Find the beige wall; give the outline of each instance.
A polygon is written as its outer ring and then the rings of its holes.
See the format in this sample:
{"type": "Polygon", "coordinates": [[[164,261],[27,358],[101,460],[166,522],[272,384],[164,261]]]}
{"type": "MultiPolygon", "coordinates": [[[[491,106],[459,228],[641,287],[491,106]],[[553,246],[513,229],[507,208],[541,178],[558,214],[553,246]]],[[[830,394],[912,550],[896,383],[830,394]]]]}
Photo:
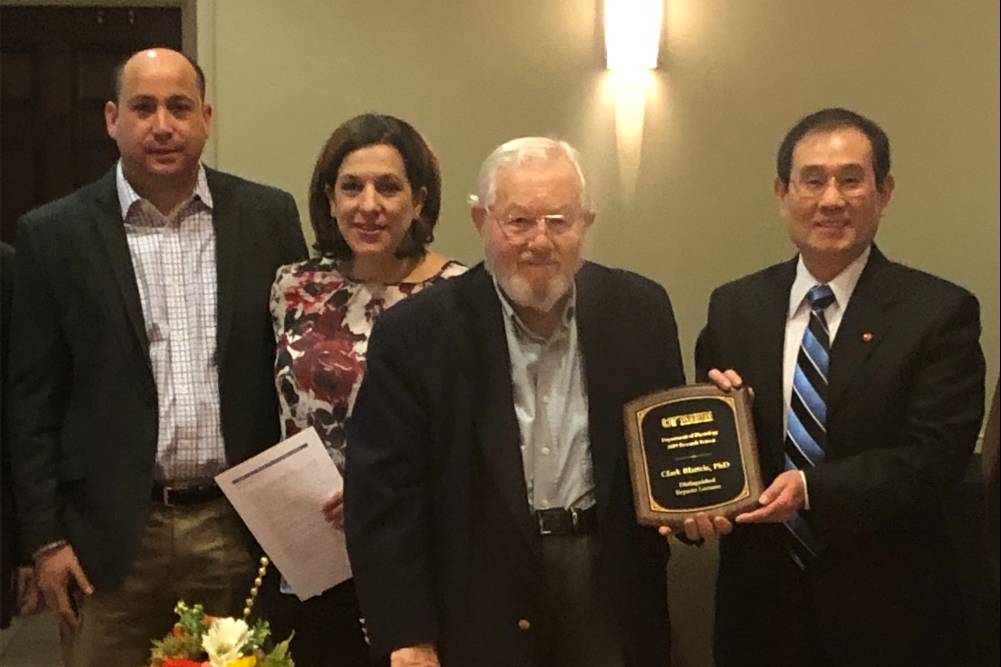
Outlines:
{"type": "MultiPolygon", "coordinates": [[[[557,133],[580,147],[590,165],[600,214],[590,242],[593,259],[637,270],[665,284],[674,299],[687,366],[710,291],[716,285],[793,254],[771,194],[774,151],[782,135],[800,116],[823,106],[844,105],[876,118],[891,135],[897,190],[878,238],[889,257],[947,277],[971,289],[981,300],[990,379],[998,374],[999,288],[999,10],[997,0],[957,0],[952,2],[753,0],[668,0],[664,54],[649,94],[641,140],[617,139],[613,83],[602,65],[596,0],[463,2],[459,1],[198,0],[198,53],[209,74],[217,121],[213,158],[219,167],[290,190],[305,214],[305,187],[321,143],[339,122],[370,109],[400,115],[426,134],[443,163],[445,194],[436,247],[470,263],[481,254],[463,203],[481,159],[495,144],[517,135],[557,133]]],[[[707,664],[714,549],[678,550],[672,562],[672,606],[680,664],[707,664]]]]}
{"type": "Polygon", "coordinates": [[[901,1],[669,0],[666,15],[665,51],[648,100],[638,167],[633,147],[620,165],[610,74],[601,68],[600,30],[595,0],[468,2],[450,1],[198,0],[198,55],[207,67],[217,116],[214,161],[219,167],[288,189],[295,195],[305,216],[305,187],[320,145],[339,122],[369,109],[400,115],[424,132],[442,160],[446,188],[437,248],[467,261],[476,261],[480,251],[463,203],[481,159],[495,144],[519,134],[558,133],[584,150],[599,203],[599,219],[592,235],[591,256],[599,261],[631,268],[662,282],[672,294],[681,328],[683,349],[690,354],[712,287],[792,253],[771,195],[774,150],[784,131],[800,116],[821,106],[844,105],[874,117],[891,136],[897,189],[878,239],[890,257],[947,277],[971,289],[981,298],[990,378],[998,375],[999,175],[998,3],[993,0],[917,3],[901,1]],[[634,196],[628,197],[630,169],[636,170],[634,196]]]}

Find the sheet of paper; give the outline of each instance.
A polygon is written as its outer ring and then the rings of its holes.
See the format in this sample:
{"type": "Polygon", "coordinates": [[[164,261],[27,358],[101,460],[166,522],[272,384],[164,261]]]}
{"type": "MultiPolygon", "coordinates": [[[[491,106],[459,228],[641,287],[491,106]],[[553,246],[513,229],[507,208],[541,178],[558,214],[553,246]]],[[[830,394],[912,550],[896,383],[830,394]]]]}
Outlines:
{"type": "Polygon", "coordinates": [[[326,522],[321,511],[322,504],[343,486],[343,479],[324,447],[314,428],[310,428],[215,476],[217,483],[269,557],[301,601],[314,596],[352,577],[343,533],[326,522]]]}

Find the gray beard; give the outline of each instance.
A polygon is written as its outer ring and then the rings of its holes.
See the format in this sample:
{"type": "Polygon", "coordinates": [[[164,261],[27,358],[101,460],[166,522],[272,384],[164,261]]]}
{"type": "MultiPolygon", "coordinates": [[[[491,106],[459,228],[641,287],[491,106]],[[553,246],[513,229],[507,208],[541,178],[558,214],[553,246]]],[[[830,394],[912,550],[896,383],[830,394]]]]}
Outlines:
{"type": "Polygon", "coordinates": [[[533,290],[530,284],[525,279],[518,275],[506,276],[494,274],[501,288],[511,301],[520,306],[544,313],[550,312],[556,305],[569,291],[571,286],[569,281],[563,274],[548,280],[541,293],[533,290]]]}
{"type": "MultiPolygon", "coordinates": [[[[546,313],[550,312],[556,305],[570,290],[572,286],[572,279],[563,274],[554,277],[548,280],[541,293],[534,290],[527,280],[516,274],[510,274],[498,272],[494,260],[494,250],[489,238],[485,233],[480,233],[484,244],[484,264],[505,294],[513,303],[539,312],[546,313]]],[[[580,261],[574,272],[584,263],[580,261]]]]}
{"type": "Polygon", "coordinates": [[[485,253],[484,263],[487,269],[494,277],[506,296],[517,305],[545,313],[550,312],[555,306],[569,291],[571,287],[570,279],[561,274],[548,280],[541,293],[534,290],[527,280],[516,274],[512,275],[498,272],[495,267],[491,250],[488,246],[485,253]]]}

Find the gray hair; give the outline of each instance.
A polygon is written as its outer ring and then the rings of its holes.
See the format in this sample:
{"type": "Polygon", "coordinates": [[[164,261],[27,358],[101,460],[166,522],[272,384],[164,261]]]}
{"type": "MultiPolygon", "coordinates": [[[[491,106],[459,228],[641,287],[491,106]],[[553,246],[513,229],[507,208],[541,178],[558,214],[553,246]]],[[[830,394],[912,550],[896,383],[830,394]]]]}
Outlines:
{"type": "Polygon", "coordinates": [[[584,173],[580,163],[580,154],[573,146],[564,140],[537,136],[516,138],[502,144],[493,150],[482,163],[477,181],[477,193],[468,197],[470,205],[490,206],[494,201],[496,193],[496,174],[501,168],[520,164],[531,159],[549,159],[560,156],[568,160],[574,168],[579,180],[581,205],[584,210],[593,213],[593,207],[584,173]]]}

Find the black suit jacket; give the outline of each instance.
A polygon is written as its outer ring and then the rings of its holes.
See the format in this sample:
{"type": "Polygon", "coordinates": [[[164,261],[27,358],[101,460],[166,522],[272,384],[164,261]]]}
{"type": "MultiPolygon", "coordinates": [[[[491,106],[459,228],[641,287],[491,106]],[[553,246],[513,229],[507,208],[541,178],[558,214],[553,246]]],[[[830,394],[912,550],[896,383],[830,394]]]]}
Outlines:
{"type": "MultiPolygon", "coordinates": [[[[490,274],[480,265],[462,276],[444,282],[394,307],[377,321],[369,346],[367,371],[349,425],[345,501],[348,548],[372,647],[378,653],[423,642],[435,642],[445,666],[522,665],[529,659],[536,635],[546,632],[539,609],[544,587],[540,536],[529,512],[502,311],[490,274]],[[531,629],[519,629],[519,619],[529,620],[531,629]]],[[[611,616],[623,624],[632,652],[629,665],[666,665],[669,640],[666,604],[666,542],[651,528],[640,528],[635,521],[623,433],[622,404],[635,397],[685,382],[675,323],[668,297],[661,287],[637,275],[588,263],[577,276],[577,321],[588,392],[590,441],[597,497],[598,537],[602,548],[599,583],[611,616]]]]}
{"type": "Polygon", "coordinates": [[[7,435],[6,418],[7,378],[11,306],[13,291],[13,272],[14,248],[4,243],[0,243],[0,629],[8,627],[16,605],[16,593],[13,577],[19,559],[16,544],[15,510],[10,476],[9,447],[6,443],[7,435]]]}
{"type": "MultiPolygon", "coordinates": [[[[94,586],[114,586],[122,581],[138,549],[149,511],[158,428],[157,391],[148,352],[148,338],[112,171],[98,181],[25,215],[18,224],[11,373],[13,460],[23,548],[27,554],[54,540],[69,540],[94,586]]],[[[218,301],[216,358],[219,372],[222,427],[229,463],[237,462],[275,443],[280,438],[273,375],[274,344],[269,319],[268,294],[278,266],[305,257],[305,246],[294,201],[287,193],[207,169],[216,238],[218,301]]]]}
{"type": "MultiPolygon", "coordinates": [[[[983,408],[984,362],[979,343],[979,306],[972,294],[946,281],[889,261],[874,246],[844,315],[830,353],[826,462],[806,472],[811,509],[804,514],[818,537],[829,545],[816,564],[809,568],[803,580],[821,628],[817,640],[842,661],[864,665],[877,658],[915,656],[921,665],[950,641],[950,558],[942,503],[961,476],[976,439],[983,408]],[[927,637],[936,637],[929,652],[927,637]]],[[[796,271],[795,258],[716,289],[711,298],[707,325],[697,341],[696,366],[701,377],[711,368],[734,368],[755,391],[754,420],[766,484],[782,471],[783,411],[782,382],[783,349],[789,293],[796,271]]],[[[782,642],[781,610],[788,601],[781,578],[788,573],[787,535],[782,525],[737,526],[732,535],[722,540],[717,601],[717,653],[729,663],[742,664],[739,655],[767,655],[768,646],[782,642]]]]}

